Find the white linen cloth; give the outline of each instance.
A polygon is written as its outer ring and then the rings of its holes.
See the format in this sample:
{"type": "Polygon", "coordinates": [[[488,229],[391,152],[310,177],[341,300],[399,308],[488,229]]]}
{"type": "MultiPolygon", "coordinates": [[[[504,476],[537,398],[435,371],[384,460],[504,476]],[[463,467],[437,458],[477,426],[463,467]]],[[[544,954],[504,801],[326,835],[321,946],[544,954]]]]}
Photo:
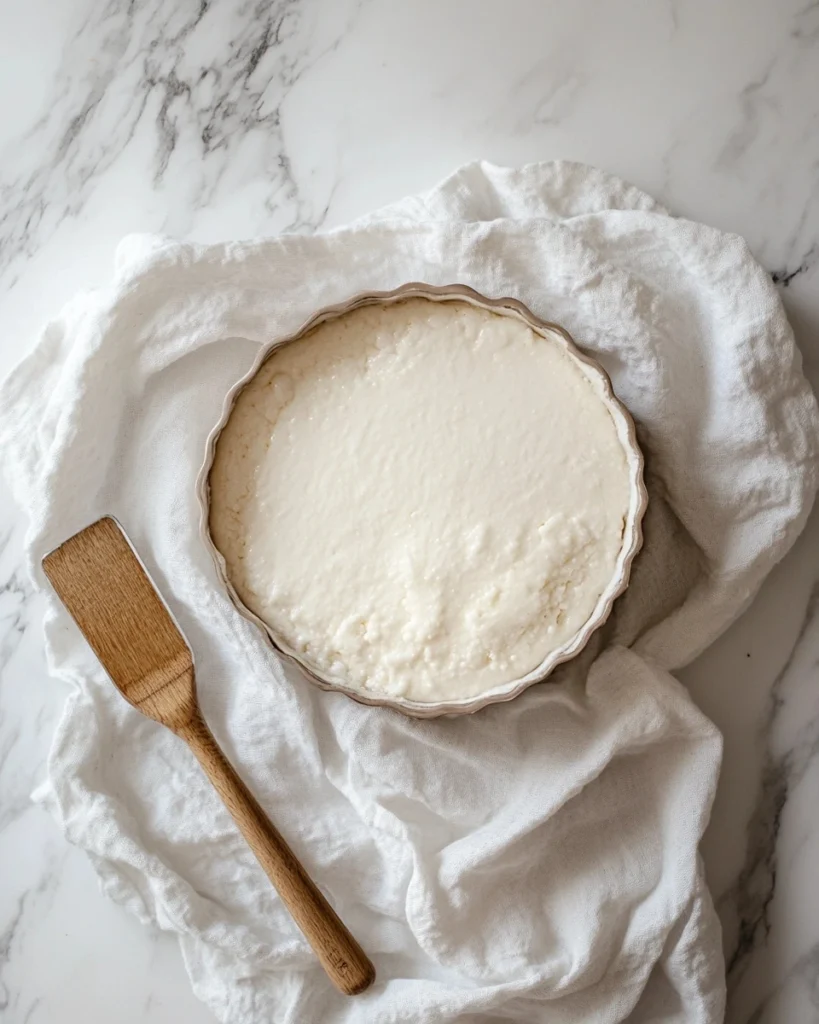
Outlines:
{"type": "Polygon", "coordinates": [[[122,701],[50,591],[45,637],[51,670],[73,686],[51,752],[44,798],[70,841],[89,851],[107,893],[138,916],[178,935],[195,991],[229,1024],[349,1022],[717,1022],[723,1017],[724,989],[719,927],[698,861],[697,846],[708,818],[720,761],[720,736],[669,673],[694,657],[738,615],[803,526],[817,485],[817,410],[777,294],[741,239],[673,216],[642,192],[599,170],[560,161],[513,170],[469,164],[433,190],[326,235],[204,246],[136,236],[121,243],[111,286],[76,299],[55,319],[0,391],[0,437],[6,473],[30,521],[27,544],[33,578],[47,590],[38,562],[45,552],[104,512],[119,517],[177,616],[195,652],[201,704],[217,739],[377,965],[378,983],[355,1000],[336,995],[185,745],[122,701]],[[583,348],[600,359],[638,423],[651,491],[645,542],[628,591],[585,655],[518,699],[464,718],[419,722],[321,691],[280,663],[258,630],[233,610],[200,539],[194,481],[226,390],[249,366],[260,344],[297,328],[313,311],[362,291],[392,288],[406,282],[465,283],[490,296],[517,296],[539,316],[565,324],[583,348]]]}

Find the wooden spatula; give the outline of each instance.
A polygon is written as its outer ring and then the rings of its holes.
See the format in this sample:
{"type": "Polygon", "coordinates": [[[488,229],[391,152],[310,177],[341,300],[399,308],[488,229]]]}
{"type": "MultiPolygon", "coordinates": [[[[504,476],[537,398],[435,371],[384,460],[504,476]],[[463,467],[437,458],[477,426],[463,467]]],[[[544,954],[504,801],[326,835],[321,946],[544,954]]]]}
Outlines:
{"type": "Polygon", "coordinates": [[[325,899],[217,745],[200,712],[195,691],[193,659],[186,642],[118,523],[112,517],[104,517],[69,539],[42,560],[45,573],[120,693],[139,711],[172,730],[189,745],[293,917],[311,945],[329,977],[344,994],[353,995],[365,990],[376,977],[373,965],[325,899]]]}

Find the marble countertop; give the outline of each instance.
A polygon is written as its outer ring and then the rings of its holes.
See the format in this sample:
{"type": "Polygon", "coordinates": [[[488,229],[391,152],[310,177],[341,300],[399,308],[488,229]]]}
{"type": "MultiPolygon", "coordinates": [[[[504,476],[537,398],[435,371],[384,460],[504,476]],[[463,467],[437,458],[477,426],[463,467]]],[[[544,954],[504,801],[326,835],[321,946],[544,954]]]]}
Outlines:
{"type": "MultiPolygon", "coordinates": [[[[150,230],[203,241],[330,227],[434,182],[461,163],[479,157],[510,165],[560,156],[597,164],[635,182],[677,213],[743,234],[781,289],[814,388],[819,386],[819,4],[814,0],[578,0],[569,4],[531,0],[398,4],[358,0],[63,0],[0,6],[0,376],[30,347],[42,322],[76,291],[108,280],[115,243],[127,232],[150,230]]],[[[815,513],[798,543],[739,622],[681,676],[699,704],[725,733],[724,768],[702,856],[724,927],[731,1024],[808,1024],[819,1020],[819,580],[819,514],[815,513]]],[[[9,1024],[116,1021],[120,1024],[203,1024],[214,1018],[191,994],[175,942],[138,924],[100,894],[92,868],[29,796],[44,775],[50,736],[65,694],[47,674],[42,648],[42,604],[33,594],[21,560],[25,523],[0,488],[0,1017],[9,1024]]]]}

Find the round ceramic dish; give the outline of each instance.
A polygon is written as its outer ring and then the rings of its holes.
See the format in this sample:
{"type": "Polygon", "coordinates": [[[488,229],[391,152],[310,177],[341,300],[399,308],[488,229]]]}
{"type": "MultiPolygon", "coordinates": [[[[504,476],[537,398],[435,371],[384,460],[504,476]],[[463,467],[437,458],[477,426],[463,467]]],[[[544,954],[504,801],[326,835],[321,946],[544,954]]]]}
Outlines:
{"type": "Polygon", "coordinates": [[[511,700],[532,684],[541,681],[558,665],[576,656],[587,643],[593,632],[606,621],[615,600],[626,588],[632,562],[642,543],[642,520],[648,501],[643,479],[643,457],[637,443],[634,423],[629,413],[614,395],[609,378],[600,365],[578,350],[566,329],[535,317],[522,303],[510,298],[489,299],[462,285],[437,287],[413,282],[390,292],[361,294],[344,303],[323,309],[311,317],[296,333],[274,341],[263,347],[247,374],[234,385],[227,394],[220,419],[207,440],[205,460],[197,480],[197,494],[201,511],[201,535],[215,563],[219,577],[238,610],[261,629],[277,652],[294,661],[311,680],[323,689],[339,691],[363,704],[387,706],[413,717],[423,718],[472,713],[489,704],[511,700]],[[210,474],[217,440],[231,414],[239,394],[275,349],[296,340],[324,321],[339,317],[363,305],[394,303],[409,298],[423,298],[435,301],[456,300],[521,320],[539,335],[557,340],[581,365],[586,376],[610,411],[627,458],[631,487],[629,507],[624,526],[623,539],[614,574],[584,626],[567,642],[552,652],[533,671],[476,696],[457,701],[426,703],[360,691],[323,677],[307,664],[264,622],[244,605],[229,580],[224,559],[215,546],[209,528],[210,498],[210,474]]]}

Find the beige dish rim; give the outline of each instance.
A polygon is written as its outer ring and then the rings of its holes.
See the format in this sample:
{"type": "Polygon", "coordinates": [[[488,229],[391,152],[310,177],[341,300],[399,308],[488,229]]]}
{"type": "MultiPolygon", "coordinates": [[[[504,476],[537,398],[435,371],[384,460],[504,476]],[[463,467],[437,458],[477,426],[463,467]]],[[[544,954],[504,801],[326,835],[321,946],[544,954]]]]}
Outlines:
{"type": "Polygon", "coordinates": [[[421,283],[409,283],[390,291],[361,293],[344,302],[326,307],[315,313],[295,332],[262,346],[250,369],[227,393],[219,421],[208,436],[204,461],[197,478],[196,491],[200,509],[200,534],[216,566],[218,576],[238,611],[258,627],[276,652],[296,664],[310,681],[325,690],[339,692],[364,705],[388,707],[415,718],[432,718],[448,715],[471,714],[491,704],[512,700],[532,685],[543,680],[558,666],[579,654],[597,629],[605,623],[616,600],[627,587],[632,563],[642,544],[642,522],[648,499],[643,477],[644,459],[637,441],[633,418],[614,393],[610,378],[601,365],[581,351],[564,327],[537,317],[519,300],[507,297],[491,299],[464,285],[434,286],[421,283]],[[323,321],[337,318],[361,306],[373,304],[391,304],[414,296],[435,301],[463,301],[491,312],[520,319],[542,337],[557,337],[568,353],[580,363],[585,374],[609,409],[628,460],[631,485],[630,503],[615,573],[584,626],[566,643],[548,655],[536,668],[525,675],[476,696],[460,700],[425,703],[375,693],[369,694],[322,675],[304,661],[261,619],[245,606],[229,580],[225,560],[214,544],[209,528],[210,506],[210,475],[217,441],[231,414],[240,393],[276,349],[297,340],[323,321]]]}

